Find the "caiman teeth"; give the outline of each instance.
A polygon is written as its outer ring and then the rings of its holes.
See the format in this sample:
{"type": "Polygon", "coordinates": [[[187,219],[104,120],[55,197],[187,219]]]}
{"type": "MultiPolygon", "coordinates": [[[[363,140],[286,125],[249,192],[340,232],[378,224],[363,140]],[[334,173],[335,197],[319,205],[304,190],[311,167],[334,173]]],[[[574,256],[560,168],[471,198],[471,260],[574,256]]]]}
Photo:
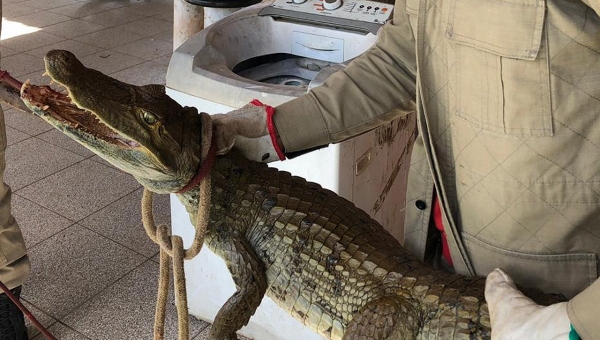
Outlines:
{"type": "Polygon", "coordinates": [[[44,77],[45,76],[49,76],[49,75],[45,70],[42,75],[44,77]]]}

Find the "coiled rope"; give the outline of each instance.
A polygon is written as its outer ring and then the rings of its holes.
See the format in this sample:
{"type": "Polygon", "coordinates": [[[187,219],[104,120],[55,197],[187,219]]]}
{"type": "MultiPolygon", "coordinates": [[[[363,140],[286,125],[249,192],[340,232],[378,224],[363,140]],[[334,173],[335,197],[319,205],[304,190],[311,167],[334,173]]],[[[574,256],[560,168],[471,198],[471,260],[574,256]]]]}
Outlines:
{"type": "Polygon", "coordinates": [[[188,307],[184,268],[184,260],[189,260],[195,257],[202,249],[208,225],[211,194],[211,185],[210,170],[215,157],[215,145],[212,141],[212,126],[210,116],[205,113],[201,113],[202,124],[201,161],[198,171],[188,185],[177,192],[181,193],[190,189],[199,183],[200,187],[198,209],[194,225],[195,229],[195,235],[191,247],[186,250],[183,246],[183,240],[180,235],[170,235],[170,226],[161,223],[157,228],[152,211],[152,192],[144,188],[142,200],[142,221],[147,234],[151,240],[160,246],[159,282],[154,327],[154,340],[164,340],[166,311],[170,277],[169,259],[172,258],[174,283],[178,320],[178,340],[189,340],[188,307]]]}

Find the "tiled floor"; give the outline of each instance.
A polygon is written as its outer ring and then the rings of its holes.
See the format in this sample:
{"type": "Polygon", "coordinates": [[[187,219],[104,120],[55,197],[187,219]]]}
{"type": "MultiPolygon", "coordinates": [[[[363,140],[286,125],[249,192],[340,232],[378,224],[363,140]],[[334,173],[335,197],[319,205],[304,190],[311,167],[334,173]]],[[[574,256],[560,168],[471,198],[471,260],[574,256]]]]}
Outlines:
{"type": "MultiPolygon", "coordinates": [[[[21,227],[27,243],[32,264],[31,275],[24,287],[23,301],[57,338],[66,340],[101,339],[152,339],[152,328],[157,281],[157,247],[147,239],[140,221],[139,203],[141,196],[141,187],[132,177],[113,168],[39,119],[10,109],[5,112],[8,138],[6,180],[13,190],[13,212],[21,227]]],[[[32,83],[48,82],[41,76],[43,67],[42,57],[47,50],[58,48],[72,51],[88,66],[133,84],[163,83],[172,47],[172,0],[3,0],[3,18],[1,48],[1,67],[20,79],[31,79],[32,83]]],[[[168,196],[159,197],[156,208],[159,221],[169,222],[168,196]]],[[[193,340],[203,339],[206,334],[207,323],[191,318],[193,340]]],[[[172,296],[168,323],[168,339],[176,339],[176,319],[172,296]]],[[[30,335],[36,340],[44,338],[35,330],[30,328],[30,335]]]]}

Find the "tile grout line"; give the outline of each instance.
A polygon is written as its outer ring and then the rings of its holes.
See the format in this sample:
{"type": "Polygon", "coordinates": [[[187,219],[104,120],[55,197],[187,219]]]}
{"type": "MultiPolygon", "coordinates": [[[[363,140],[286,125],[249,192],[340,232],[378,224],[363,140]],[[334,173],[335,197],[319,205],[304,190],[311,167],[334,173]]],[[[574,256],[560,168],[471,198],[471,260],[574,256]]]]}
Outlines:
{"type": "MultiPolygon", "coordinates": [[[[139,189],[139,187],[132,191],[127,193],[123,196],[118,198],[114,201],[112,201],[106,205],[101,207],[97,210],[89,214],[74,222],[74,224],[76,224],[80,225],[79,222],[87,218],[101,210],[106,208],[111,204],[120,199],[134,192],[134,191],[139,189]]],[[[33,202],[33,203],[42,207],[60,216],[69,220],[69,221],[73,221],[72,219],[64,216],[59,213],[54,211],[50,208],[42,205],[35,202],[33,202]]],[[[18,191],[13,192],[13,193],[18,195],[23,198],[25,197],[22,194],[18,194],[18,191]]],[[[30,184],[27,187],[36,183],[44,179],[40,179],[40,180],[30,184]]],[[[79,162],[72,165],[74,165],[82,162],[79,162]]],[[[60,170],[62,171],[66,169],[68,169],[67,168],[60,170]]],[[[18,189],[20,190],[24,188],[26,188],[25,187],[18,189]]],[[[95,163],[102,164],[98,162],[97,162],[95,163]]],[[[50,176],[52,175],[45,177],[46,178],[50,176]]],[[[101,164],[105,166],[107,165],[101,164]]]]}
{"type": "MultiPolygon", "coordinates": [[[[105,292],[114,285],[125,277],[133,272],[150,261],[154,264],[157,263],[150,258],[147,259],[127,272],[123,275],[112,282],[85,301],[75,307],[67,314],[61,319],[56,317],[56,320],[68,326],[64,320],[69,316],[78,310],[93,299],[105,292]]],[[[189,314],[187,316],[203,322],[207,324],[206,326],[201,328],[196,334],[190,334],[190,339],[192,339],[198,335],[208,327],[211,324],[194,316],[189,314]]],[[[171,290],[174,285],[170,284],[169,286],[171,290]]],[[[69,326],[70,328],[77,331],[77,329],[73,327],[69,326]]],[[[158,281],[158,275],[156,275],[157,279],[158,281]]]]}

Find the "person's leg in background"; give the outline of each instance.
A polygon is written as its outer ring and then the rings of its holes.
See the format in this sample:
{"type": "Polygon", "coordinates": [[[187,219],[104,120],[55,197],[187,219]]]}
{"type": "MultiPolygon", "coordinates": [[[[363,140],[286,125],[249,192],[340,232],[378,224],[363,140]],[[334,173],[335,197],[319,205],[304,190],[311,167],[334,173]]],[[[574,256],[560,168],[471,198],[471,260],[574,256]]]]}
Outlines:
{"type": "MultiPolygon", "coordinates": [[[[21,287],[28,275],[30,270],[30,263],[28,258],[24,241],[19,227],[11,212],[11,191],[9,186],[4,183],[5,157],[5,152],[7,144],[4,114],[0,107],[0,279],[17,297],[20,295],[21,287]]],[[[28,339],[27,332],[24,322],[23,314],[16,306],[3,292],[0,296],[0,340],[24,340],[28,339]]],[[[0,18],[2,13],[2,0],[0,0],[0,18]]]]}

